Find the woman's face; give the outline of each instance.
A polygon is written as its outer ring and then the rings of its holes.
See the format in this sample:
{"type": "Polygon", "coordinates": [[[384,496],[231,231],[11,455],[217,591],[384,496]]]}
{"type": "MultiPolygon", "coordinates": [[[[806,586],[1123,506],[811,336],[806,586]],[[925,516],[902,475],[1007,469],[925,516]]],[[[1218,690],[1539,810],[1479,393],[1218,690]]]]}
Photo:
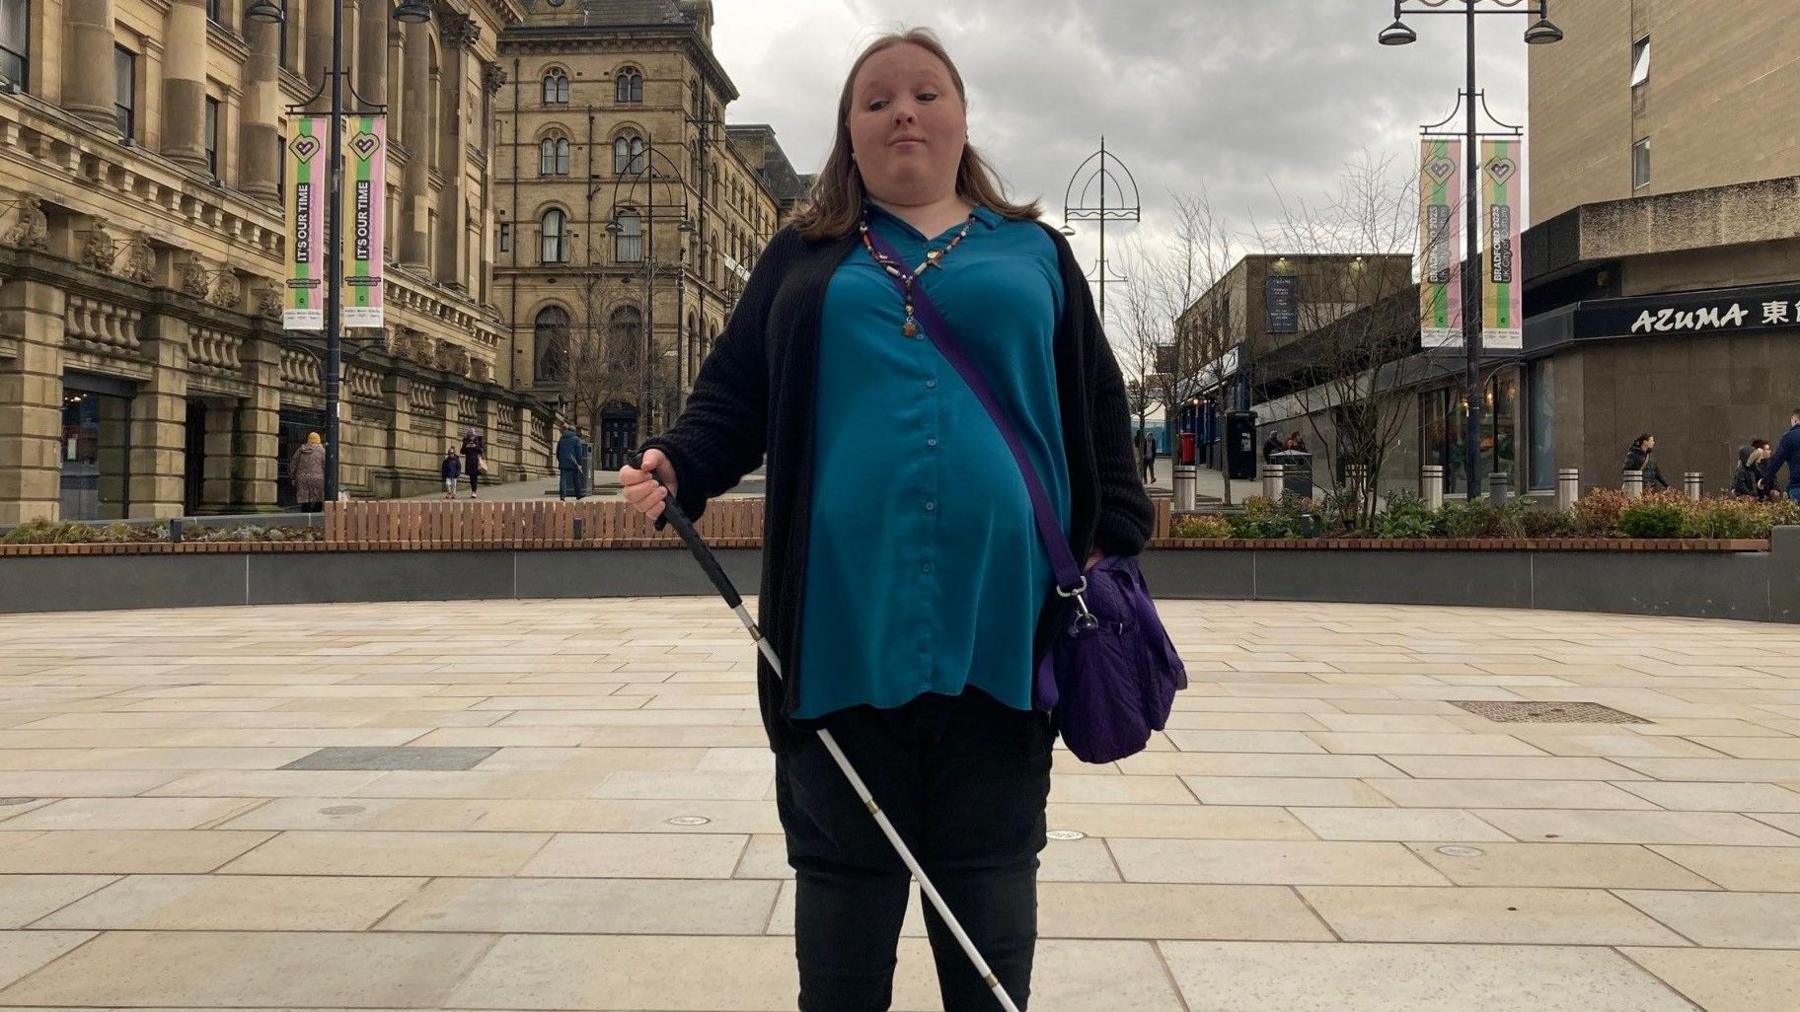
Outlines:
{"type": "Polygon", "coordinates": [[[879,200],[909,204],[927,203],[953,194],[957,172],[966,142],[966,115],[946,66],[924,48],[906,42],[883,49],[864,62],[854,79],[848,124],[854,156],[868,194],[879,200]]]}

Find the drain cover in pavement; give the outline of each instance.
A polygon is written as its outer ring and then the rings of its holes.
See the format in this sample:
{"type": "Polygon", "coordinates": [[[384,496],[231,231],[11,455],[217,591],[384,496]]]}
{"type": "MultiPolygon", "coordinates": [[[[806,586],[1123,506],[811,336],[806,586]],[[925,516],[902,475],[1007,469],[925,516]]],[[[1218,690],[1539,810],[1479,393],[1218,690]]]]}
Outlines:
{"type": "Polygon", "coordinates": [[[401,747],[331,747],[319,749],[280,768],[288,770],[411,770],[456,771],[468,770],[497,751],[496,747],[401,747]]]}
{"type": "Polygon", "coordinates": [[[1653,723],[1648,720],[1605,706],[1591,702],[1535,701],[1450,701],[1453,705],[1492,721],[1510,723],[1653,723]]]}

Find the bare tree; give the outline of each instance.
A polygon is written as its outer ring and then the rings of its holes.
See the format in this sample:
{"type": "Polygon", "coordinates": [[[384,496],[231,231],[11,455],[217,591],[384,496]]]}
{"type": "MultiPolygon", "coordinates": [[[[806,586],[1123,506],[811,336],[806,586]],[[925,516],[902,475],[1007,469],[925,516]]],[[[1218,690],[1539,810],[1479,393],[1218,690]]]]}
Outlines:
{"type": "Polygon", "coordinates": [[[1418,365],[1416,360],[1422,316],[1417,286],[1412,280],[1411,255],[1417,243],[1416,174],[1408,167],[1396,168],[1393,158],[1377,158],[1365,152],[1345,165],[1331,193],[1317,205],[1276,192],[1279,217],[1272,228],[1259,232],[1265,250],[1324,257],[1301,270],[1301,333],[1306,335],[1304,362],[1291,362],[1285,381],[1323,452],[1331,484],[1336,488],[1354,465],[1369,477],[1369,485],[1342,489],[1349,497],[1347,512],[1360,527],[1371,524],[1379,503],[1373,487],[1389,454],[1406,432],[1418,365]]]}
{"type": "Polygon", "coordinates": [[[1124,273],[1133,282],[1122,286],[1123,294],[1115,303],[1113,326],[1108,327],[1112,345],[1125,382],[1129,411],[1137,418],[1137,431],[1144,430],[1151,407],[1166,396],[1158,369],[1159,356],[1170,343],[1174,320],[1166,313],[1157,282],[1161,268],[1139,231],[1126,240],[1119,260],[1124,273]]]}
{"type": "Polygon", "coordinates": [[[1170,411],[1174,411],[1183,392],[1198,387],[1204,367],[1224,353],[1230,342],[1227,321],[1218,306],[1196,305],[1231,269],[1242,250],[1227,223],[1215,213],[1204,187],[1196,194],[1169,193],[1173,205],[1172,238],[1158,257],[1153,257],[1147,279],[1163,317],[1169,321],[1171,338],[1157,369],[1159,397],[1170,411]]]}
{"type": "Polygon", "coordinates": [[[640,380],[638,363],[641,358],[641,320],[634,305],[624,306],[628,311],[621,316],[615,303],[627,294],[625,289],[596,273],[582,279],[577,317],[562,338],[560,360],[563,393],[572,405],[577,426],[584,424],[591,440],[597,447],[601,441],[600,427],[603,411],[617,403],[636,400],[640,380]]]}

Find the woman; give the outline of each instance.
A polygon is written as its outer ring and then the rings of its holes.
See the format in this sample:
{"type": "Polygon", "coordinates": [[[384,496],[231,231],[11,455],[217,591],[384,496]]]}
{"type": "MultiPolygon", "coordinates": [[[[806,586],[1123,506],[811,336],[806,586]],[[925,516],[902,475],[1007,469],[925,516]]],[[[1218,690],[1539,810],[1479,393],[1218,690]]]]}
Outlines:
{"type": "MultiPolygon", "coordinates": [[[[796,946],[803,1010],[887,1009],[909,875],[812,730],[829,727],[1019,1008],[1026,1007],[1036,931],[1035,855],[1043,847],[1053,728],[1032,706],[1031,674],[1063,617],[1023,481],[991,419],[921,328],[862,228],[893,245],[995,390],[1051,497],[1077,559],[1139,552],[1153,516],[1135,466],[1125,391],[1077,261],[1058,232],[1036,221],[1038,206],[1009,201],[967,139],[964,83],[934,34],[918,31],[878,38],[853,64],[839,99],[834,146],[804,213],[771,241],[675,427],[645,444],[642,467],[621,469],[625,498],[657,522],[671,493],[691,517],[767,458],[767,501],[759,625],[786,667],[782,681],[759,659],[759,697],[777,768],[778,807],[797,881],[796,946]]],[[[924,911],[946,1010],[993,1009],[996,1002],[930,906],[924,911]]]]}
{"type": "Polygon", "coordinates": [[[310,432],[305,443],[297,448],[290,461],[290,473],[294,485],[296,500],[302,512],[320,512],[325,495],[325,454],[320,435],[316,432],[310,432]]]}
{"type": "Polygon", "coordinates": [[[1770,455],[1767,442],[1758,438],[1750,444],[1739,449],[1739,463],[1734,473],[1731,494],[1735,497],[1748,497],[1764,501],[1769,497],[1762,485],[1764,463],[1770,455]]]}
{"type": "Polygon", "coordinates": [[[1623,467],[1625,471],[1637,470],[1642,472],[1642,486],[1644,490],[1667,489],[1669,485],[1656,462],[1650,458],[1655,446],[1655,436],[1645,432],[1635,439],[1628,450],[1623,467]]]}
{"type": "Polygon", "coordinates": [[[464,468],[471,485],[471,498],[479,499],[478,491],[480,476],[484,471],[485,439],[474,427],[467,427],[461,445],[461,451],[464,458],[464,468]]]}

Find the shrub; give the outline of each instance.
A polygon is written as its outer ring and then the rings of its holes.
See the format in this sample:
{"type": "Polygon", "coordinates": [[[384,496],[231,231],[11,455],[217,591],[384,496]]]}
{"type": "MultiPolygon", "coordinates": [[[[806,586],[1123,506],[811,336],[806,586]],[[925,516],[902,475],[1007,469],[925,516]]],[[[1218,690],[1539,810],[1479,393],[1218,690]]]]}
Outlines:
{"type": "Polygon", "coordinates": [[[1569,537],[1575,533],[1575,517],[1572,511],[1558,510],[1527,510],[1524,514],[1522,520],[1524,535],[1529,538],[1552,538],[1569,537]]]}
{"type": "Polygon", "coordinates": [[[1630,502],[1621,510],[1617,523],[1617,530],[1627,538],[1674,538],[1680,536],[1690,511],[1692,504],[1678,493],[1668,492],[1648,493],[1630,502]]]}
{"type": "Polygon", "coordinates": [[[1191,539],[1206,539],[1229,538],[1233,536],[1233,528],[1229,521],[1222,516],[1193,514],[1175,518],[1171,527],[1172,537],[1191,539]]]}
{"type": "Polygon", "coordinates": [[[189,528],[183,533],[184,540],[207,542],[301,542],[322,540],[323,532],[315,528],[301,527],[266,526],[247,523],[235,527],[225,528],[189,528]]]}
{"type": "Polygon", "coordinates": [[[1374,533],[1379,537],[1393,539],[1415,539],[1439,536],[1443,532],[1439,515],[1427,508],[1422,498],[1409,490],[1399,489],[1388,493],[1386,511],[1376,517],[1374,533]]]}
{"type": "Polygon", "coordinates": [[[1767,537],[1769,525],[1764,522],[1762,504],[1747,498],[1714,498],[1691,505],[1685,512],[1680,531],[1681,537],[1712,538],[1742,538],[1767,537]]]}
{"type": "Polygon", "coordinates": [[[1613,537],[1617,532],[1620,513],[1630,501],[1620,489],[1595,488],[1574,503],[1573,520],[1575,534],[1587,537],[1613,537]]]}
{"type": "Polygon", "coordinates": [[[1524,536],[1524,518],[1530,502],[1522,498],[1515,498],[1500,506],[1486,497],[1466,502],[1447,502],[1440,513],[1444,535],[1454,538],[1520,538],[1524,536]]]}
{"type": "Polygon", "coordinates": [[[1297,539],[1317,534],[1318,512],[1316,504],[1310,499],[1286,496],[1276,500],[1258,496],[1245,501],[1244,513],[1228,518],[1233,537],[1244,538],[1297,539]]]}

